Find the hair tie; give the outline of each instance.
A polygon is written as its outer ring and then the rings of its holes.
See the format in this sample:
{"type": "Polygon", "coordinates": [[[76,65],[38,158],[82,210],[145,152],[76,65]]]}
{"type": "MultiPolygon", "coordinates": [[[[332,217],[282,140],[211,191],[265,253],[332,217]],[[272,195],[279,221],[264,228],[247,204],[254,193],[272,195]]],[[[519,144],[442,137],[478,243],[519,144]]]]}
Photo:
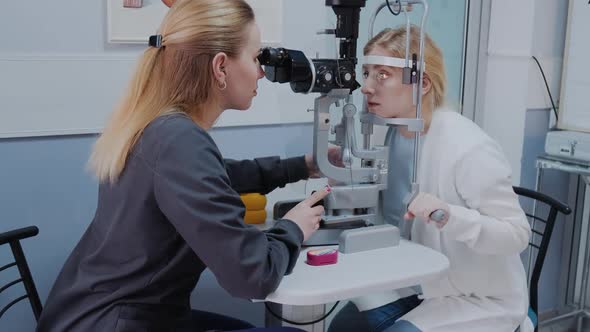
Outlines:
{"type": "Polygon", "coordinates": [[[148,41],[149,46],[157,48],[161,48],[162,46],[162,35],[158,34],[159,35],[153,35],[149,37],[149,43],[148,41]]]}

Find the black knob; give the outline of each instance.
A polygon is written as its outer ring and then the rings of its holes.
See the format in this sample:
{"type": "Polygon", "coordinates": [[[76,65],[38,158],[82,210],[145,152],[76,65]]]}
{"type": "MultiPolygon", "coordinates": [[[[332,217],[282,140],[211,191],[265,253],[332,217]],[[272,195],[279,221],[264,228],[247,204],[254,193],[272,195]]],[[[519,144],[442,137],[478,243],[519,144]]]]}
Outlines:
{"type": "Polygon", "coordinates": [[[317,78],[320,84],[322,85],[326,85],[331,84],[334,78],[333,72],[325,66],[321,66],[323,67],[320,67],[317,73],[317,78]]]}

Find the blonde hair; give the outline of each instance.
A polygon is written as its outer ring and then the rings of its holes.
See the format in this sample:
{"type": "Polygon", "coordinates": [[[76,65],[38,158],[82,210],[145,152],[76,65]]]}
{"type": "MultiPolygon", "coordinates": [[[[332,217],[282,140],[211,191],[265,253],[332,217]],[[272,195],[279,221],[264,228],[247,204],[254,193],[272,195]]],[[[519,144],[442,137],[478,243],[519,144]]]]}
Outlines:
{"type": "MultiPolygon", "coordinates": [[[[432,95],[434,109],[444,106],[445,101],[446,87],[447,83],[443,55],[441,50],[435,43],[428,34],[425,33],[424,48],[424,52],[425,70],[424,75],[428,77],[432,84],[432,88],[425,96],[432,95]]],[[[365,56],[369,53],[376,47],[380,47],[390,52],[393,57],[405,58],[406,44],[406,26],[394,29],[385,29],[373,37],[366,45],[363,50],[365,56]]],[[[419,55],[420,47],[420,28],[413,26],[410,29],[410,45],[409,54],[415,54],[419,55]]]]}
{"type": "Polygon", "coordinates": [[[184,112],[193,117],[204,111],[202,106],[215,102],[213,90],[215,81],[212,70],[211,61],[217,53],[224,52],[231,58],[238,56],[242,47],[246,40],[245,27],[254,21],[253,9],[243,0],[177,0],[165,17],[161,25],[162,48],[150,47],[146,49],[139,61],[126,93],[117,107],[96,143],[89,161],[89,167],[96,175],[101,182],[115,182],[125,167],[127,157],[145,128],[156,118],[171,111],[184,112]]]}

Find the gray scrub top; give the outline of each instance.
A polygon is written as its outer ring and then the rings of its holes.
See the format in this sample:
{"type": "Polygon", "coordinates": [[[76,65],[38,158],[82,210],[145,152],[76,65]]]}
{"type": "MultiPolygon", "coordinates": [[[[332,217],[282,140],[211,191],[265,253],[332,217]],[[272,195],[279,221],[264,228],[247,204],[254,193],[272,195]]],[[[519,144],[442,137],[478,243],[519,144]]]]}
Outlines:
{"type": "Polygon", "coordinates": [[[234,296],[245,298],[264,298],[277,287],[282,277],[294,268],[304,235],[294,222],[280,219],[274,227],[264,232],[243,222],[245,209],[237,192],[266,192],[307,177],[307,171],[303,157],[284,159],[273,157],[242,161],[224,160],[210,135],[183,114],[177,113],[158,117],[144,131],[129,156],[124,170],[115,184],[99,184],[98,204],[95,217],[67,260],[48,297],[38,325],[38,331],[172,331],[190,314],[190,295],[205,267],[212,271],[221,286],[234,296]]]}

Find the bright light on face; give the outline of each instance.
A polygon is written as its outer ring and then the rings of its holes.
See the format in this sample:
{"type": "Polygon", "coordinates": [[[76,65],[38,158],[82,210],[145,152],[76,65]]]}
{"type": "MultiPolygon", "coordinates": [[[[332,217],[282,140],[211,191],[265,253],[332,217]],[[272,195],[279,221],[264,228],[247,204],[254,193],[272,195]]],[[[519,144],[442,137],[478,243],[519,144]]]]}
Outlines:
{"type": "Polygon", "coordinates": [[[393,76],[392,71],[395,69],[391,68],[387,68],[383,66],[374,66],[370,65],[368,66],[363,66],[362,76],[365,83],[366,84],[368,80],[374,80],[376,83],[382,85],[387,83],[385,82],[393,76]]]}

